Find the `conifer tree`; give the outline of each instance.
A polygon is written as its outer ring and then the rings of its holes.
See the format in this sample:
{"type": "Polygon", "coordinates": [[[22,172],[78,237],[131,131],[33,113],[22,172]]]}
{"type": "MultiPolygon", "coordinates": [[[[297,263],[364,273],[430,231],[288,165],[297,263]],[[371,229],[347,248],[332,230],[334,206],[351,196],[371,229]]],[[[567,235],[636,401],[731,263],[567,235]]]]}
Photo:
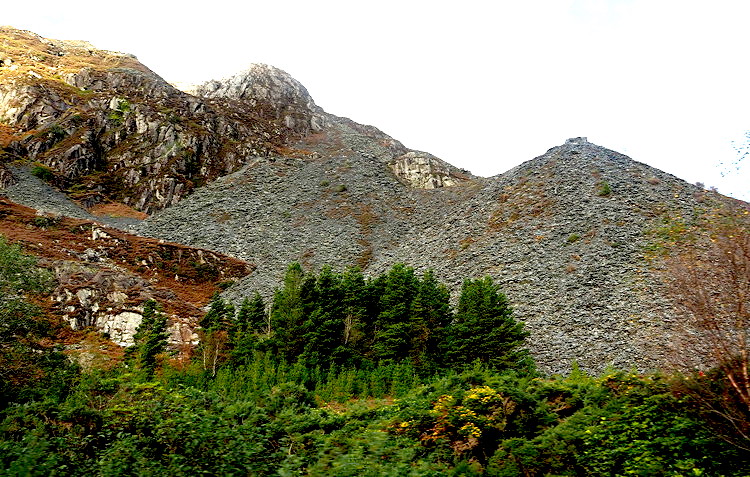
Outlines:
{"type": "Polygon", "coordinates": [[[333,272],[330,267],[324,267],[319,275],[315,280],[315,291],[308,294],[314,297],[310,305],[305,307],[305,312],[307,319],[305,323],[304,348],[304,356],[311,366],[318,365],[325,367],[329,365],[331,358],[342,344],[344,332],[344,323],[342,319],[344,311],[343,293],[341,287],[341,277],[333,272]]]}
{"type": "Polygon", "coordinates": [[[253,352],[258,346],[260,340],[260,336],[268,337],[267,331],[268,327],[268,316],[266,312],[265,302],[259,293],[256,291],[252,299],[245,298],[239,308],[231,336],[232,342],[232,350],[231,357],[233,361],[238,362],[245,361],[251,357],[253,352]]]}
{"type": "Polygon", "coordinates": [[[231,303],[226,303],[217,291],[213,296],[209,306],[209,310],[200,321],[199,324],[205,332],[210,332],[222,329],[223,330],[228,330],[232,325],[232,321],[234,317],[234,308],[231,303]]]}
{"type": "Polygon", "coordinates": [[[335,361],[343,364],[347,362],[352,364],[361,362],[366,352],[367,338],[366,334],[368,323],[372,321],[368,308],[373,314],[377,313],[375,306],[368,306],[368,288],[362,273],[357,267],[351,267],[345,270],[341,278],[342,308],[343,333],[342,338],[342,345],[336,352],[335,361]]]}
{"type": "Polygon", "coordinates": [[[234,308],[230,303],[226,303],[217,292],[213,297],[210,304],[209,310],[199,322],[201,329],[199,333],[201,341],[201,357],[204,370],[211,371],[211,375],[215,377],[218,366],[223,359],[226,359],[226,353],[231,346],[234,330],[234,308]]]}
{"type": "Polygon", "coordinates": [[[160,305],[155,300],[149,300],[144,303],[143,316],[141,323],[136,330],[134,337],[134,344],[133,353],[135,360],[135,367],[145,372],[148,378],[153,376],[157,362],[157,356],[165,351],[167,347],[167,337],[166,328],[167,320],[166,315],[162,313],[160,305]]]}
{"type": "Polygon", "coordinates": [[[375,338],[373,349],[376,358],[383,360],[399,360],[408,356],[410,348],[410,325],[409,320],[411,304],[417,292],[419,280],[415,277],[413,269],[402,264],[395,264],[388,273],[383,282],[383,290],[379,300],[380,310],[376,323],[375,338]]]}
{"type": "Polygon", "coordinates": [[[239,332],[267,333],[268,323],[268,317],[265,302],[260,294],[256,291],[251,299],[245,298],[242,303],[236,317],[236,326],[239,332]]]}
{"type": "Polygon", "coordinates": [[[436,279],[432,270],[427,270],[420,279],[417,293],[411,305],[410,314],[410,321],[411,353],[412,361],[418,368],[433,368],[441,360],[439,348],[443,330],[451,321],[450,303],[450,295],[448,289],[436,279]]]}
{"type": "Polygon", "coordinates": [[[303,344],[303,329],[305,317],[303,307],[303,284],[307,281],[306,289],[306,305],[310,305],[310,289],[314,287],[314,280],[311,285],[306,278],[300,264],[295,262],[289,266],[285,275],[283,288],[275,292],[271,313],[271,324],[273,328],[275,347],[283,357],[289,360],[294,360],[302,352],[303,344]]]}
{"type": "Polygon", "coordinates": [[[528,333],[524,329],[524,325],[513,318],[512,311],[506,297],[498,291],[498,286],[493,283],[490,277],[476,280],[466,280],[463,285],[454,321],[447,329],[444,343],[446,359],[451,366],[460,368],[477,360],[496,370],[511,368],[517,369],[525,364],[528,357],[528,351],[522,347],[528,333]]]}

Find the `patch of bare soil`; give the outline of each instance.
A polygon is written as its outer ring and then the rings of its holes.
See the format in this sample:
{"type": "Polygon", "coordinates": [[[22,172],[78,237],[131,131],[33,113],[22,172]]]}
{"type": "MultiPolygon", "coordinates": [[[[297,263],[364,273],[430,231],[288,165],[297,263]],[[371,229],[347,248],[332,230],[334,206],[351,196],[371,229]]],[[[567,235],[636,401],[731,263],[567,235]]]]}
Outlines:
{"type": "Polygon", "coordinates": [[[134,209],[133,208],[121,203],[100,203],[102,204],[97,204],[87,210],[96,217],[118,217],[131,218],[141,220],[145,220],[149,215],[145,213],[134,209]]]}

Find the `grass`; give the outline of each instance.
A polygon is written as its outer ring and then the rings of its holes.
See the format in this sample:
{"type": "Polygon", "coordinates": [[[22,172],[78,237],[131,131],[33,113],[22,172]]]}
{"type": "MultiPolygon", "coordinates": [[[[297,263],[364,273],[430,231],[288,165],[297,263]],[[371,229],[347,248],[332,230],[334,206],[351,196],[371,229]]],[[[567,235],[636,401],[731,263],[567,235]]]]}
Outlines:
{"type": "Polygon", "coordinates": [[[612,191],[610,186],[608,182],[604,181],[601,181],[598,186],[597,194],[600,196],[605,197],[611,195],[612,191]]]}
{"type": "Polygon", "coordinates": [[[107,70],[113,68],[128,68],[147,73],[151,73],[149,69],[143,65],[134,57],[119,53],[88,48],[64,41],[48,44],[35,34],[26,31],[3,27],[0,31],[0,41],[3,45],[4,54],[13,60],[13,64],[19,67],[13,71],[7,72],[20,76],[25,76],[32,70],[48,79],[58,78],[65,73],[76,73],[86,67],[96,70],[107,70]]]}

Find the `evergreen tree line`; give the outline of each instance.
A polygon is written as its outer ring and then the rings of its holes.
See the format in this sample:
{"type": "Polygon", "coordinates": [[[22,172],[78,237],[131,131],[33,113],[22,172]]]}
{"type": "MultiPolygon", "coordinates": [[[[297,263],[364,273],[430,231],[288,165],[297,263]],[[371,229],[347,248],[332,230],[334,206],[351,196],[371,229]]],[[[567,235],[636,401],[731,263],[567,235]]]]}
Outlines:
{"type": "Polygon", "coordinates": [[[297,262],[287,268],[282,287],[275,292],[270,309],[257,292],[237,309],[217,294],[211,302],[209,311],[200,322],[201,345],[196,356],[213,376],[222,364],[242,365],[252,360],[255,353],[262,352],[288,363],[299,363],[309,369],[368,369],[407,361],[419,375],[430,375],[442,369],[460,370],[477,361],[491,369],[523,369],[532,366],[527,350],[523,346],[527,331],[514,318],[507,299],[489,277],[464,282],[456,309],[452,311],[449,290],[436,279],[432,270],[419,275],[411,268],[399,263],[377,277],[367,278],[355,267],[339,273],[326,266],[318,274],[305,272],[297,262]]]}
{"type": "MultiPolygon", "coordinates": [[[[536,372],[521,344],[526,332],[512,318],[506,301],[489,279],[466,281],[455,310],[451,310],[444,287],[428,272],[419,276],[401,264],[377,278],[365,279],[354,269],[337,274],[326,268],[317,275],[303,273],[296,263],[290,267],[283,287],[274,295],[269,314],[257,293],[236,310],[217,297],[202,320],[201,343],[191,363],[169,359],[166,350],[166,318],[154,301],[144,303],[143,319],[124,363],[81,369],[50,343],[67,325],[32,304],[49,285],[49,275],[37,267],[35,260],[0,238],[0,474],[11,476],[86,475],[181,476],[206,475],[416,476],[643,475],[747,475],[750,459],[744,427],[734,429],[734,440],[705,417],[726,404],[732,390],[721,369],[684,376],[645,375],[612,370],[594,378],[574,367],[570,375],[545,377],[536,372]]],[[[749,423],[746,410],[739,401],[734,409],[749,423]]]]}

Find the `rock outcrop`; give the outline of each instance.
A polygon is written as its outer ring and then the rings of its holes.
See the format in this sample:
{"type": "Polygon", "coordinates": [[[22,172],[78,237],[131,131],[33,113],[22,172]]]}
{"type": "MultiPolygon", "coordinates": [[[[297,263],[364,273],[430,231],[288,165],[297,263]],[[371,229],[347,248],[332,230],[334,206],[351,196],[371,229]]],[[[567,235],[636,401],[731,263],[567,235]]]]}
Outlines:
{"type": "MultiPolygon", "coordinates": [[[[132,55],[94,49],[89,43],[48,40],[32,33],[1,27],[0,38],[4,44],[0,72],[0,121],[20,132],[23,137],[4,146],[5,161],[19,159],[38,162],[54,171],[56,184],[86,208],[98,203],[116,201],[147,213],[173,205],[194,189],[238,168],[256,158],[290,152],[288,146],[303,137],[336,126],[339,122],[316,105],[305,88],[282,70],[266,65],[253,65],[246,71],[224,80],[208,82],[195,88],[195,96],[178,90],[143,65],[132,55]]],[[[435,174],[430,171],[426,179],[411,181],[415,184],[450,185],[457,181],[432,180],[435,174]]],[[[411,169],[409,177],[420,176],[422,166],[411,169]]],[[[0,182],[12,183],[3,169],[0,182]]],[[[388,156],[383,161],[389,163],[395,156],[388,156]]]]}
{"type": "Polygon", "coordinates": [[[410,186],[423,189],[430,189],[456,186],[461,182],[468,179],[467,175],[462,175],[451,170],[450,166],[430,154],[417,152],[412,151],[397,157],[392,161],[390,165],[393,171],[400,180],[410,186]]]}
{"type": "Polygon", "coordinates": [[[249,264],[217,253],[135,236],[86,220],[68,218],[63,216],[41,215],[35,211],[0,197],[0,234],[8,240],[19,244],[28,252],[40,257],[40,264],[52,272],[55,284],[48,301],[43,304],[51,316],[60,317],[74,330],[96,330],[106,334],[116,345],[127,346],[133,343],[133,336],[142,318],[143,303],[148,300],[156,300],[168,316],[171,347],[179,348],[196,340],[194,331],[212,294],[219,290],[218,283],[236,280],[252,272],[254,267],[249,264]]]}
{"type": "Polygon", "coordinates": [[[250,157],[267,155],[284,143],[292,132],[279,120],[261,117],[259,110],[233,108],[227,104],[217,104],[180,92],[141,64],[131,55],[96,50],[73,43],[48,40],[27,32],[3,28],[0,33],[3,40],[6,58],[12,57],[11,67],[0,66],[0,120],[26,134],[5,148],[6,160],[20,158],[38,162],[54,170],[57,184],[86,207],[104,201],[119,201],[144,212],[151,212],[174,204],[194,188],[239,167],[250,157]]]}
{"type": "Polygon", "coordinates": [[[196,87],[194,91],[196,95],[205,98],[234,100],[249,109],[260,111],[264,116],[279,120],[290,130],[303,135],[320,131],[329,124],[328,116],[315,103],[305,87],[283,70],[264,64],[253,64],[245,71],[223,80],[212,80],[196,87]]]}

